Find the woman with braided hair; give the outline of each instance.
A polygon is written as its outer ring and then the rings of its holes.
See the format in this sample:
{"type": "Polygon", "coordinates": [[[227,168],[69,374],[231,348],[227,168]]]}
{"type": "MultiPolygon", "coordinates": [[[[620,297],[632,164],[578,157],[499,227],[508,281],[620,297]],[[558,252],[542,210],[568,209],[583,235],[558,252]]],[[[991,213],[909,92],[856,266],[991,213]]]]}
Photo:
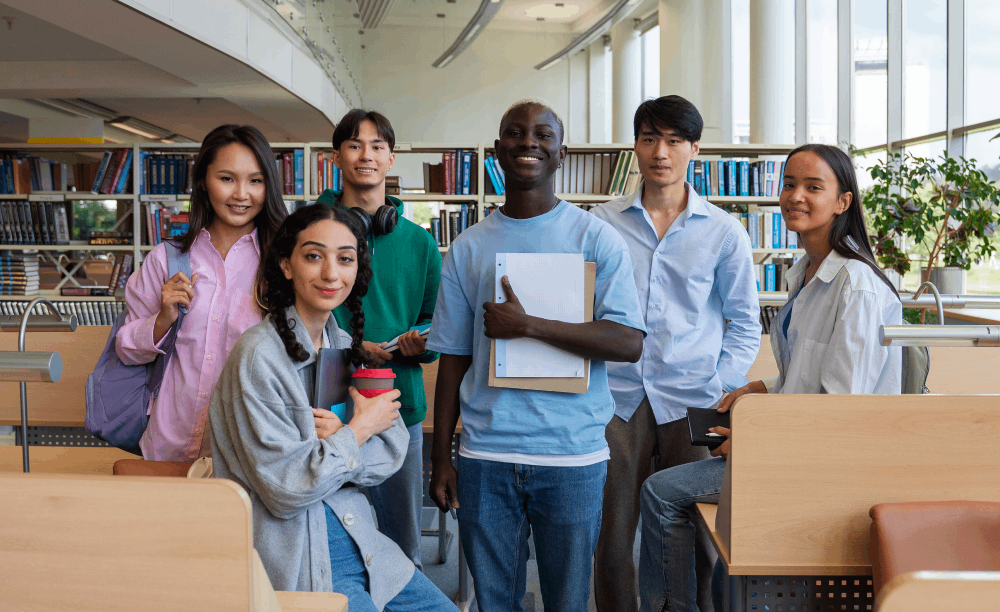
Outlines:
{"type": "Polygon", "coordinates": [[[360,304],[371,278],[370,257],[361,223],[345,210],[320,204],[304,207],[289,215],[265,250],[258,277],[257,299],[266,317],[237,341],[221,374],[209,409],[215,476],[231,479],[247,490],[253,508],[254,542],[273,586],[279,590],[339,592],[348,596],[350,610],[428,611],[454,608],[450,602],[413,564],[394,542],[378,532],[367,500],[357,487],[377,485],[400,468],[408,445],[408,433],[398,413],[397,389],[368,399],[351,388],[355,416],[345,424],[331,411],[315,408],[314,387],[317,351],[322,348],[350,349],[354,364],[361,366],[364,317],[360,304]],[[331,311],[343,303],[352,313],[353,338],[340,328],[331,311]]]}

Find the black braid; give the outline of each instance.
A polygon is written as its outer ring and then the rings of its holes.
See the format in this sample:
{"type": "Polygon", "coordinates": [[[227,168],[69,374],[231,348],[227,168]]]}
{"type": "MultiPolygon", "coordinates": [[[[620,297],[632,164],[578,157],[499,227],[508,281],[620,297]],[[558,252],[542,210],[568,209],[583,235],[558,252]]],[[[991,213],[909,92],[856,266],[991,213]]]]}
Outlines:
{"type": "Polygon", "coordinates": [[[290,257],[302,231],[318,221],[329,219],[342,223],[349,228],[358,240],[358,273],[350,295],[345,302],[352,315],[352,362],[360,368],[365,352],[362,345],[364,318],[362,307],[362,298],[367,292],[372,275],[368,245],[360,223],[356,217],[346,213],[346,209],[317,204],[300,208],[288,216],[264,251],[256,283],[257,300],[264,313],[271,315],[271,320],[283,341],[287,354],[294,360],[300,362],[309,358],[309,353],[296,338],[293,325],[296,321],[289,321],[285,313],[295,302],[294,286],[292,280],[285,278],[280,261],[290,257]]]}

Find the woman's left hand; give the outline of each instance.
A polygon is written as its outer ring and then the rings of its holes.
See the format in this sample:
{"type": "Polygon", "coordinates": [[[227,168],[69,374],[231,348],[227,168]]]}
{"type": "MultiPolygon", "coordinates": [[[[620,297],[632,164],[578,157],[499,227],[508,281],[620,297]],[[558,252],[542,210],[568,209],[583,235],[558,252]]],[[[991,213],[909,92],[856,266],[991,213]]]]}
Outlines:
{"type": "Polygon", "coordinates": [[[711,451],[711,455],[715,458],[720,456],[728,459],[728,456],[730,448],[730,443],[731,431],[729,428],[721,427],[714,427],[709,429],[710,432],[725,436],[725,441],[719,446],[711,451]]]}
{"type": "Polygon", "coordinates": [[[329,410],[313,408],[312,410],[316,427],[317,435],[319,439],[325,439],[333,435],[343,427],[343,423],[335,413],[329,410]]]}

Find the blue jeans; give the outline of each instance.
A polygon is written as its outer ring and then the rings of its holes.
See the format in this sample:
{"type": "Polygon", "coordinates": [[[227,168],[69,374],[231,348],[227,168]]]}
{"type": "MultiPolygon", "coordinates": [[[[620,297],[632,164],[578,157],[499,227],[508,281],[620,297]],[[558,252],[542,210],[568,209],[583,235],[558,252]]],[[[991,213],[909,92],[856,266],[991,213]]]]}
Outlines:
{"type": "MultiPolygon", "coordinates": [[[[368,577],[360,551],[329,507],[324,505],[326,517],[331,564],[333,591],[348,596],[348,607],[351,612],[378,612],[368,591],[369,586],[368,577]]],[[[455,610],[454,605],[419,569],[415,569],[410,581],[384,608],[386,612],[437,612],[455,610]]]]}
{"type": "Polygon", "coordinates": [[[604,461],[584,467],[546,467],[486,461],[459,457],[458,486],[460,535],[474,581],[477,601],[482,612],[520,612],[526,588],[526,567],[528,555],[528,534],[533,531],[542,598],[545,609],[552,612],[576,612],[587,609],[592,560],[600,530],[603,494],[607,467],[604,461]]]}
{"type": "Polygon", "coordinates": [[[718,503],[726,460],[720,457],[673,467],[659,472],[649,477],[642,487],[640,498],[642,529],[639,571],[640,612],[660,612],[668,600],[670,612],[699,612],[697,601],[697,579],[695,569],[695,503],[718,503]]]}
{"type": "Polygon", "coordinates": [[[417,423],[406,428],[410,435],[410,441],[402,467],[397,472],[380,484],[367,489],[368,497],[376,512],[380,531],[396,543],[407,557],[409,557],[418,570],[422,569],[421,556],[421,517],[423,501],[422,460],[423,436],[422,423],[417,423]]]}

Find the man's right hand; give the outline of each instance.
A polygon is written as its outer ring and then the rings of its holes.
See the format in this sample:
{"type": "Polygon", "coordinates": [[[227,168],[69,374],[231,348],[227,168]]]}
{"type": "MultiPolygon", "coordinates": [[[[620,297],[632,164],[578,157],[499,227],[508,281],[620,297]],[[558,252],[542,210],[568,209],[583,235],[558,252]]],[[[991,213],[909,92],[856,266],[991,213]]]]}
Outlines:
{"type": "Polygon", "coordinates": [[[720,401],[717,412],[722,413],[728,412],[735,401],[741,396],[752,393],[757,394],[767,393],[767,388],[762,380],[757,380],[737,389],[726,395],[720,401]]]}
{"type": "Polygon", "coordinates": [[[367,354],[364,360],[365,365],[373,368],[377,368],[393,358],[392,353],[386,351],[381,347],[387,343],[376,343],[368,341],[363,341],[363,347],[367,354]]]}
{"type": "Polygon", "coordinates": [[[432,474],[429,488],[432,500],[442,512],[447,512],[453,508],[457,509],[459,505],[457,494],[457,471],[449,459],[445,461],[434,461],[432,467],[432,474]]]}

